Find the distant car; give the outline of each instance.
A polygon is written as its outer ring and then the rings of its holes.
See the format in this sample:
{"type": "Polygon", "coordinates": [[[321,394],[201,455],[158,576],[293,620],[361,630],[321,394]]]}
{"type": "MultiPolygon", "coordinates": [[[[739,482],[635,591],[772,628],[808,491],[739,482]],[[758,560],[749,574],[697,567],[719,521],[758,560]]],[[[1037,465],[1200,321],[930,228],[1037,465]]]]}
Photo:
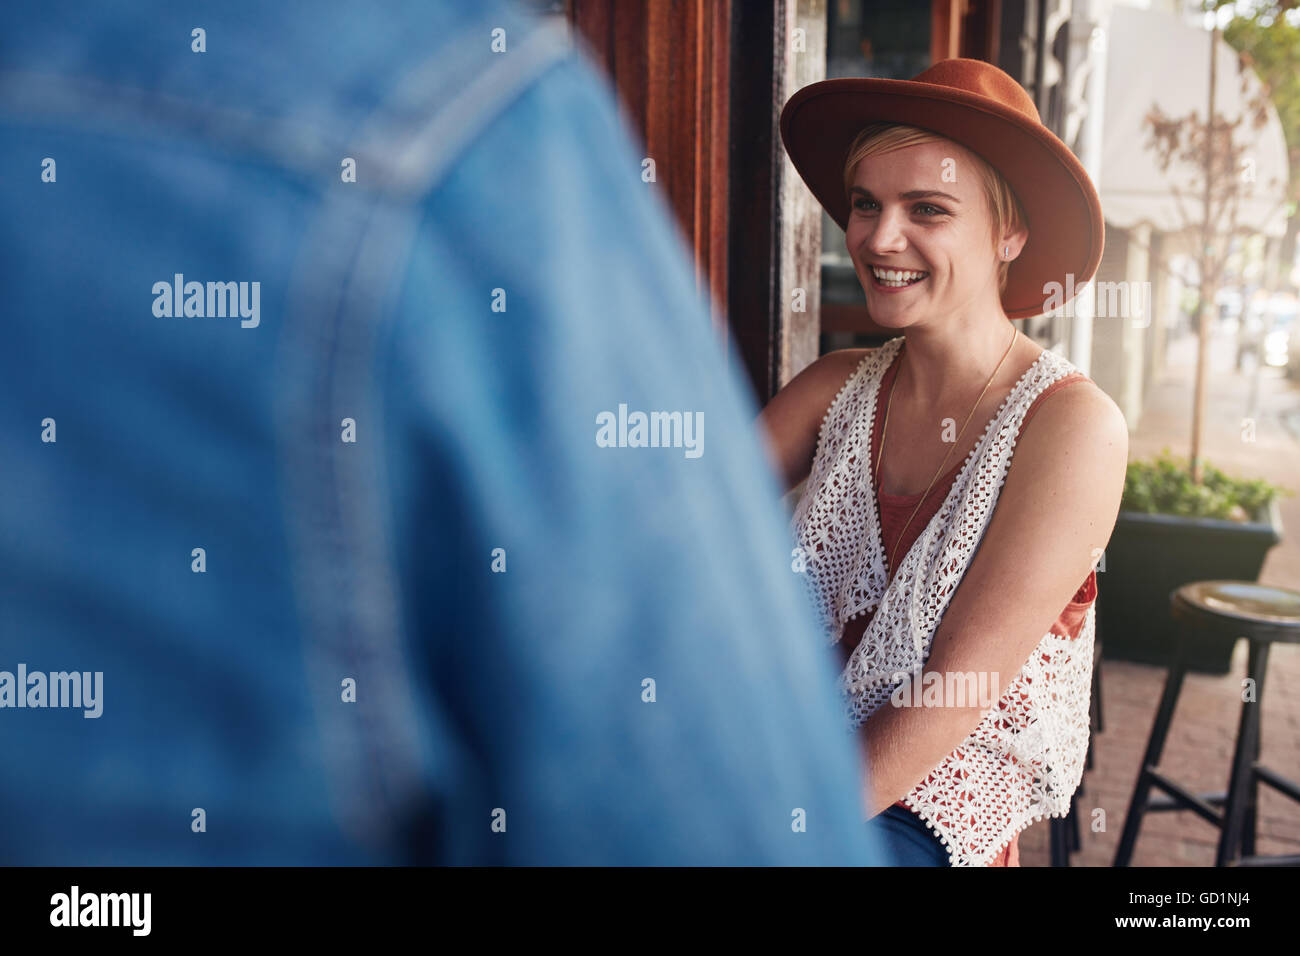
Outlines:
{"type": "Polygon", "coordinates": [[[1288,376],[1300,377],[1300,300],[1289,293],[1279,293],[1269,299],[1269,317],[1271,324],[1264,340],[1264,363],[1274,368],[1285,368],[1288,376]]]}
{"type": "Polygon", "coordinates": [[[1292,348],[1292,337],[1297,326],[1297,314],[1300,310],[1300,303],[1291,293],[1276,293],[1263,300],[1257,300],[1247,309],[1243,327],[1238,335],[1237,368],[1241,367],[1242,356],[1246,351],[1253,352],[1260,364],[1278,368],[1289,368],[1291,352],[1300,351],[1300,343],[1294,343],[1296,347],[1292,348]]]}
{"type": "Polygon", "coordinates": [[[1289,339],[1290,329],[1286,327],[1276,327],[1265,336],[1263,361],[1267,366],[1284,368],[1288,367],[1289,339]]]}

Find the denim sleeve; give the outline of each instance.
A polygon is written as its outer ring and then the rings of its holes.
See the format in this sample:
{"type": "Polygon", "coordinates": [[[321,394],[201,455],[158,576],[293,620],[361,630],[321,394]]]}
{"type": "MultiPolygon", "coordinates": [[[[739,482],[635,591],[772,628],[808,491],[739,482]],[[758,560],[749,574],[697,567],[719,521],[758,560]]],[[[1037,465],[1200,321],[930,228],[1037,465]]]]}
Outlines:
{"type": "Polygon", "coordinates": [[[657,183],[642,181],[642,161],[608,91],[585,61],[571,56],[549,70],[478,136],[424,202],[422,220],[402,283],[380,370],[396,568],[420,698],[436,725],[429,765],[439,859],[449,862],[589,864],[868,864],[882,862],[863,819],[859,759],[837,701],[833,664],[794,571],[776,485],[755,434],[755,406],[695,292],[690,267],[657,183]],[[639,446],[638,413],[678,413],[653,447],[639,446]]]}

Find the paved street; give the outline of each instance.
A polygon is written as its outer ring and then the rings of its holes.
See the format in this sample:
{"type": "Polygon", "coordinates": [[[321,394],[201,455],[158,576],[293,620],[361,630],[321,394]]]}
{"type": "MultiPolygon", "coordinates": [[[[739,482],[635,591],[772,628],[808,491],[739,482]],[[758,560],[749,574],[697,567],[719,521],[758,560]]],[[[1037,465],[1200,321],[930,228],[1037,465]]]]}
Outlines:
{"type": "MultiPolygon", "coordinates": [[[[1233,337],[1221,334],[1212,341],[1203,458],[1232,475],[1265,478],[1299,492],[1281,500],[1283,542],[1269,553],[1260,581],[1300,589],[1300,388],[1275,369],[1235,372],[1233,337]],[[1242,421],[1254,417],[1256,442],[1243,441],[1242,421]]],[[[1094,768],[1086,774],[1080,803],[1082,850],[1072,857],[1072,866],[1110,866],[1163,685],[1162,668],[1105,660],[1103,669],[1105,732],[1095,737],[1094,768]],[[1095,808],[1105,810],[1104,830],[1090,830],[1095,808]]],[[[1195,792],[1224,791],[1240,709],[1241,682],[1246,666],[1246,641],[1239,641],[1230,674],[1218,677],[1190,673],[1185,681],[1160,767],[1195,792]]],[[[1174,454],[1186,457],[1189,447],[1196,339],[1188,336],[1171,343],[1164,377],[1151,387],[1138,429],[1130,438],[1130,459],[1145,458],[1168,446],[1174,454]]],[[[1264,700],[1261,762],[1288,777],[1300,778],[1300,645],[1273,645],[1264,700]]],[[[1139,835],[1133,860],[1134,866],[1213,866],[1218,830],[1189,811],[1147,815],[1139,835]]],[[[1267,787],[1260,788],[1258,853],[1300,853],[1300,806],[1267,787]]],[[[1048,825],[1042,820],[1021,834],[1022,866],[1040,866],[1048,864],[1048,825]]],[[[1104,573],[1099,579],[1103,595],[1106,587],[1104,573]]]]}

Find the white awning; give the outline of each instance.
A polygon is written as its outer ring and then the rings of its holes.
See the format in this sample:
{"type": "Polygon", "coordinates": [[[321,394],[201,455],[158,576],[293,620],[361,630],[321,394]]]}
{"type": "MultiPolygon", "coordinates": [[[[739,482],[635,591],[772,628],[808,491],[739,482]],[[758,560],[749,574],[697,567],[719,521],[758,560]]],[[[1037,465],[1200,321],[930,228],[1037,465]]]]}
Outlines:
{"type": "MultiPolygon", "coordinates": [[[[1163,173],[1147,145],[1151,134],[1143,126],[1144,117],[1155,104],[1169,117],[1183,117],[1194,110],[1203,124],[1208,104],[1210,34],[1171,14],[1116,5],[1111,8],[1106,39],[1107,70],[1102,145],[1100,195],[1106,221],[1125,228],[1145,222],[1168,234],[1185,228],[1188,216],[1199,222],[1203,205],[1204,169],[1174,160],[1163,173]],[[1181,206],[1170,190],[1171,182],[1183,191],[1181,206]]],[[[1269,101],[1265,125],[1256,131],[1248,115],[1234,134],[1238,143],[1251,142],[1240,175],[1253,178],[1239,202],[1237,220],[1241,227],[1279,237],[1286,231],[1285,193],[1289,174],[1285,136],[1274,105],[1269,101]]],[[[1253,69],[1240,70],[1237,52],[1220,38],[1218,45],[1215,112],[1233,121],[1262,87],[1253,69]]]]}

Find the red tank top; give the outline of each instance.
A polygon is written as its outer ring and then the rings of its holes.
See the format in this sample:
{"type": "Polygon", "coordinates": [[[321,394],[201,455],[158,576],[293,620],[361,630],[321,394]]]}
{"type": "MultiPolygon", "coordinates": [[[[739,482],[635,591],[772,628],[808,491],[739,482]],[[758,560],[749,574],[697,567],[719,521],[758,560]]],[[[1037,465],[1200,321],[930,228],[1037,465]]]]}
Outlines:
{"type": "MultiPolygon", "coordinates": [[[[889,554],[905,555],[945,501],[964,463],[960,460],[947,474],[941,477],[904,529],[922,494],[894,495],[881,491],[877,494],[877,505],[887,565],[889,554]]],[[[1097,595],[1096,573],[1094,569],[1049,629],[1063,636],[1078,637],[1087,612],[1097,595]]],[[[838,646],[841,651],[841,665],[845,664],[874,617],[874,611],[846,623],[838,646]]],[[[1043,400],[1058,389],[1087,377],[1076,371],[1049,385],[1032,403],[1021,424],[1022,431],[1043,400]]],[[[882,409],[897,374],[898,362],[897,356],[884,374],[878,386],[877,407],[882,409]]],[[[1013,838],[1000,856],[990,866],[1019,866],[1018,836],[1013,838]]],[[[875,462],[883,427],[883,415],[876,415],[868,453],[875,462]]],[[[906,804],[901,800],[895,804],[906,808],[906,804]]]]}

